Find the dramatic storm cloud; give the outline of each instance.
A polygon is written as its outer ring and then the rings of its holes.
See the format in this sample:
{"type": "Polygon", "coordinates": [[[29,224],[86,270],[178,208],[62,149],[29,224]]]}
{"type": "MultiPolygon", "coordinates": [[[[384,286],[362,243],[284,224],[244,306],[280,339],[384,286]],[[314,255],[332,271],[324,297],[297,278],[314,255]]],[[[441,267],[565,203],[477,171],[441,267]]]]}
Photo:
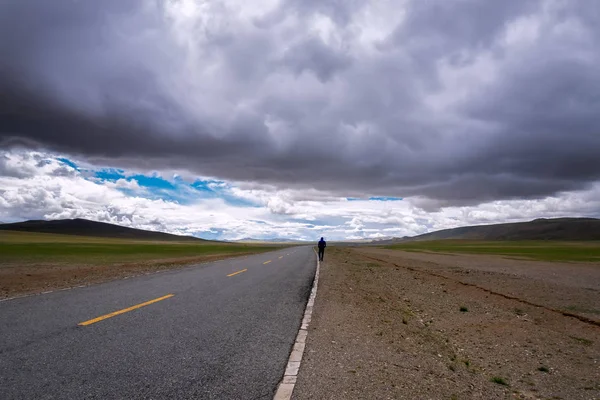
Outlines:
{"type": "Polygon", "coordinates": [[[162,1],[126,0],[83,1],[67,0],[7,0],[0,4],[0,148],[58,152],[92,164],[138,171],[162,171],[188,177],[207,176],[238,183],[241,187],[292,191],[300,202],[316,194],[324,198],[400,196],[427,210],[525,200],[535,201],[594,190],[600,179],[600,3],[595,0],[398,0],[394,1],[262,0],[258,2],[181,0],[162,1]]]}

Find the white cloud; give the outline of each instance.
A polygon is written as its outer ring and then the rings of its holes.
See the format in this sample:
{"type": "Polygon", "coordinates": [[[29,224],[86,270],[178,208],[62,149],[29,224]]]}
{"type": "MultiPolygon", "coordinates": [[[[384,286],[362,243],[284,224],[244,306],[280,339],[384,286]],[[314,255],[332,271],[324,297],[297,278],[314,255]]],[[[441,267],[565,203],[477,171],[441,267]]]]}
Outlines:
{"type": "Polygon", "coordinates": [[[136,180],[119,179],[113,182],[89,179],[89,171],[76,169],[57,160],[56,154],[15,151],[0,153],[0,219],[5,222],[30,219],[84,218],[138,228],[224,239],[288,237],[312,240],[324,235],[328,239],[354,239],[412,235],[465,225],[521,221],[542,217],[583,216],[600,216],[600,185],[595,185],[583,191],[571,192],[536,200],[496,201],[468,207],[446,207],[430,213],[422,208],[420,199],[405,199],[401,201],[387,201],[349,200],[314,190],[279,190],[265,185],[239,184],[232,182],[216,182],[209,184],[220,190],[221,196],[248,201],[258,206],[237,205],[222,198],[203,198],[199,196],[184,204],[150,195],[136,180]]]}

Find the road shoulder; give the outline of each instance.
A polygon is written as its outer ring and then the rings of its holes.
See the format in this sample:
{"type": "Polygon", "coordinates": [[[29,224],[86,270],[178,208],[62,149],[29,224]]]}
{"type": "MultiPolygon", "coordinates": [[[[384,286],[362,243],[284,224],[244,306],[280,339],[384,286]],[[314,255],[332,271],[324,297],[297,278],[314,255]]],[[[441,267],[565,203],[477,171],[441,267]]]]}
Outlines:
{"type": "Polygon", "coordinates": [[[483,290],[410,268],[412,260],[399,258],[396,262],[375,261],[352,249],[332,248],[325,262],[321,264],[319,295],[316,301],[302,365],[292,399],[404,399],[424,398],[457,399],[550,398],[554,396],[576,399],[599,398],[600,384],[597,377],[600,354],[600,333],[597,327],[541,308],[524,305],[516,301],[491,294],[483,290]]]}

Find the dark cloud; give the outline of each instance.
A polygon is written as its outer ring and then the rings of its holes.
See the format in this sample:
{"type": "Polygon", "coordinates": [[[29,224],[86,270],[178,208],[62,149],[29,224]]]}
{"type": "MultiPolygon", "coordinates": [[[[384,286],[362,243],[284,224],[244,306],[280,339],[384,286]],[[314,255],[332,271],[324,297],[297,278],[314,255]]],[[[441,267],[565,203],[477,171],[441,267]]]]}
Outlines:
{"type": "Polygon", "coordinates": [[[290,69],[299,74],[305,71],[311,71],[323,82],[330,80],[338,71],[349,67],[352,61],[348,56],[328,47],[323,41],[317,38],[310,38],[290,48],[286,53],[283,59],[284,64],[288,66],[290,69]]]}
{"type": "Polygon", "coordinates": [[[390,18],[381,2],[375,11],[368,2],[287,1],[261,15],[246,16],[238,10],[216,5],[192,17],[178,9],[179,2],[123,1],[96,2],[12,0],[0,3],[0,145],[47,148],[123,166],[153,169],[183,168],[198,174],[286,186],[311,187],[352,195],[424,196],[443,204],[475,204],[493,199],[534,198],[580,189],[600,180],[600,108],[599,5],[592,0],[568,3],[545,1],[410,1],[401,17],[386,31],[377,18],[390,18]]]}
{"type": "Polygon", "coordinates": [[[310,17],[319,14],[325,15],[330,18],[333,22],[339,25],[348,25],[352,20],[353,15],[357,12],[361,11],[362,7],[369,1],[363,0],[283,0],[279,11],[284,13],[295,12],[299,13],[303,17],[310,17]]]}

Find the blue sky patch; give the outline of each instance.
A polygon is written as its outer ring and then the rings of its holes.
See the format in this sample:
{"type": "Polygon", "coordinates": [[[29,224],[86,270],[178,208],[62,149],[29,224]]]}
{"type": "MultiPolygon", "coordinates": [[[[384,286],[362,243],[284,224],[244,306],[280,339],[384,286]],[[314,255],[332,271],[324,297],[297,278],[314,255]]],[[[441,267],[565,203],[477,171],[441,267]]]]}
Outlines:
{"type": "Polygon", "coordinates": [[[140,186],[151,189],[162,189],[173,190],[177,187],[172,183],[160,177],[154,176],[147,176],[138,174],[138,175],[129,176],[126,180],[136,180],[140,186]]]}
{"type": "Polygon", "coordinates": [[[400,201],[404,199],[400,197],[387,197],[383,196],[385,197],[369,197],[369,200],[372,201],[400,201]]]}
{"type": "Polygon", "coordinates": [[[231,194],[230,190],[232,186],[223,181],[207,179],[209,180],[197,180],[189,186],[197,191],[199,195],[195,198],[220,198],[228,204],[230,205],[244,207],[260,207],[263,206],[247,199],[238,197],[231,194]]]}
{"type": "Polygon", "coordinates": [[[99,170],[93,172],[95,180],[115,182],[122,178],[128,181],[135,180],[144,191],[142,192],[137,192],[133,190],[121,188],[120,191],[128,196],[139,196],[152,199],[161,199],[167,201],[176,202],[180,204],[189,204],[201,199],[220,199],[230,205],[242,207],[261,207],[262,205],[247,199],[238,197],[231,193],[231,186],[224,181],[209,179],[198,179],[190,184],[179,177],[175,177],[171,180],[165,179],[159,176],[154,175],[150,176],[141,174],[131,175],[127,175],[124,170],[111,168],[106,168],[99,170]]]}
{"type": "Polygon", "coordinates": [[[103,180],[112,181],[116,181],[120,179],[125,179],[126,177],[123,170],[111,168],[106,168],[100,170],[94,171],[94,176],[99,179],[105,181],[103,180]]]}
{"type": "Polygon", "coordinates": [[[60,162],[62,162],[61,163],[71,167],[76,170],[79,170],[79,168],[76,163],[66,158],[60,157],[56,158],[56,160],[60,162]]]}
{"type": "Polygon", "coordinates": [[[229,186],[224,181],[210,180],[196,180],[190,185],[197,190],[207,192],[211,192],[216,193],[219,189],[228,188],[229,186]]]}

